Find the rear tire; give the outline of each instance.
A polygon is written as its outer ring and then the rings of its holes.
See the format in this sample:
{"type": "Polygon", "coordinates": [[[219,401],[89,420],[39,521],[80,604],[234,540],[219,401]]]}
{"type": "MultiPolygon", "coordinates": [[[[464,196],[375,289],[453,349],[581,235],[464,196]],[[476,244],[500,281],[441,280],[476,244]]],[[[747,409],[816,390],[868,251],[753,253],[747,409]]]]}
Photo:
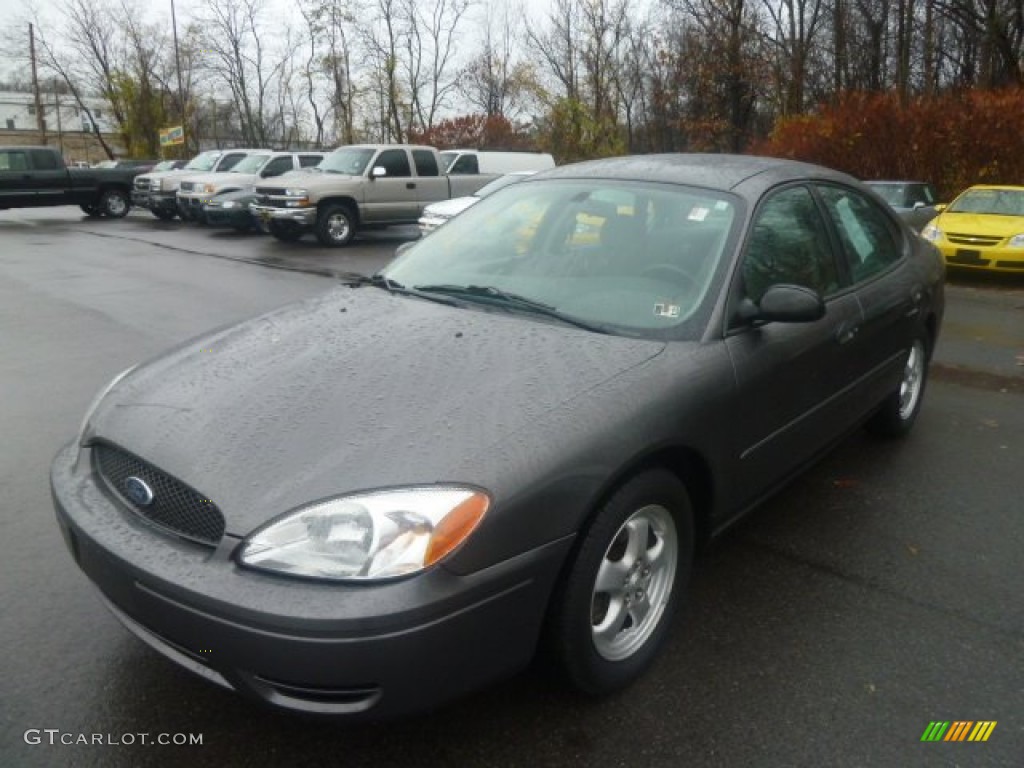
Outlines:
{"type": "Polygon", "coordinates": [[[551,648],[573,685],[590,694],[604,694],[626,687],[639,678],[655,658],[668,633],[674,613],[692,566],[694,547],[694,513],[685,487],[676,476],[664,469],[652,469],[635,476],[620,487],[602,507],[584,531],[560,585],[553,596],[546,629],[551,648]]]}
{"type": "Polygon", "coordinates": [[[293,222],[271,220],[268,226],[270,234],[278,240],[284,242],[295,242],[299,240],[304,232],[293,222]]]}
{"type": "Polygon", "coordinates": [[[884,438],[900,438],[906,436],[914,425],[920,411],[927,382],[929,351],[928,338],[923,334],[914,339],[907,355],[900,383],[896,390],[888,396],[879,409],[868,421],[864,427],[872,434],[884,438]]]}
{"type": "Polygon", "coordinates": [[[356,229],[356,216],[351,207],[347,205],[331,205],[324,208],[318,215],[315,230],[316,237],[322,245],[330,247],[343,247],[348,245],[354,237],[356,229]]]}
{"type": "Polygon", "coordinates": [[[102,214],[110,218],[122,218],[127,215],[130,209],[130,201],[126,192],[120,189],[108,189],[102,193],[98,206],[102,214]]]}

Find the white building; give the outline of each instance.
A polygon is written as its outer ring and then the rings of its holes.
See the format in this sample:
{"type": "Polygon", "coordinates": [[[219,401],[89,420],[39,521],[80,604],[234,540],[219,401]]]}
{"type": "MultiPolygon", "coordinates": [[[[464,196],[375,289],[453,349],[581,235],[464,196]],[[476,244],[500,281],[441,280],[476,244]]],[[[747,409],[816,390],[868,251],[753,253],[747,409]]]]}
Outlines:
{"type": "MultiPolygon", "coordinates": [[[[42,90],[40,95],[47,134],[93,132],[86,111],[79,108],[74,98],[69,94],[59,94],[42,90]],[[59,103],[59,117],[57,109],[59,103]]],[[[13,131],[38,131],[38,124],[33,93],[22,92],[0,91],[0,130],[13,131]]],[[[108,104],[103,98],[85,97],[84,101],[102,133],[113,133],[117,130],[108,104]]]]}

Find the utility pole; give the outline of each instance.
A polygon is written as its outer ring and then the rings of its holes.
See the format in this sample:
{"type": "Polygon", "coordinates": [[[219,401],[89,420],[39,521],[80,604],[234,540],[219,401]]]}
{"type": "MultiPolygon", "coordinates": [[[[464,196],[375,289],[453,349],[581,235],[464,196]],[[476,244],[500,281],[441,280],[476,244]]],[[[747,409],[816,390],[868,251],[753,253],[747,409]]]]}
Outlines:
{"type": "Polygon", "coordinates": [[[34,26],[30,22],[29,27],[30,48],[31,70],[35,110],[37,122],[37,127],[40,134],[40,143],[44,145],[47,144],[45,120],[43,112],[38,81],[34,35],[34,26]]]}
{"type": "Polygon", "coordinates": [[[57,132],[58,146],[62,156],[64,153],[62,129],[61,107],[57,80],[54,78],[52,82],[54,94],[57,124],[57,132]]]}

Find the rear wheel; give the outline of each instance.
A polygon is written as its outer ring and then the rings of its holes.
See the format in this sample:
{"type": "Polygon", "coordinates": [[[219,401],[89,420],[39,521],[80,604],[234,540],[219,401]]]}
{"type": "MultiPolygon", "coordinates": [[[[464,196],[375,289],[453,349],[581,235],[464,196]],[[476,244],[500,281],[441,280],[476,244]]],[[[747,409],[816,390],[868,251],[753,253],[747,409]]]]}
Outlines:
{"type": "Polygon", "coordinates": [[[882,437],[893,438],[902,437],[909,433],[919,414],[927,381],[928,363],[928,346],[926,337],[922,335],[913,341],[907,354],[901,379],[898,388],[888,396],[879,409],[866,424],[867,431],[882,437]]]}
{"type": "Polygon", "coordinates": [[[303,233],[301,229],[293,222],[271,220],[268,225],[270,234],[281,242],[294,242],[300,239],[303,233]]]}
{"type": "Polygon", "coordinates": [[[321,244],[331,247],[342,247],[348,245],[354,237],[356,226],[356,217],[351,207],[346,205],[331,205],[322,210],[318,216],[315,230],[317,238],[321,244]]]}
{"type": "Polygon", "coordinates": [[[112,218],[121,218],[127,215],[130,208],[130,202],[127,194],[124,190],[116,189],[108,189],[102,193],[99,203],[99,210],[106,216],[112,218]]]}
{"type": "Polygon", "coordinates": [[[630,685],[647,669],[662,645],[692,565],[694,542],[693,511],[684,485],[669,471],[658,469],[640,473],[620,487],[595,516],[582,538],[564,579],[554,595],[547,629],[552,649],[575,687],[589,693],[607,693],[630,685]]]}

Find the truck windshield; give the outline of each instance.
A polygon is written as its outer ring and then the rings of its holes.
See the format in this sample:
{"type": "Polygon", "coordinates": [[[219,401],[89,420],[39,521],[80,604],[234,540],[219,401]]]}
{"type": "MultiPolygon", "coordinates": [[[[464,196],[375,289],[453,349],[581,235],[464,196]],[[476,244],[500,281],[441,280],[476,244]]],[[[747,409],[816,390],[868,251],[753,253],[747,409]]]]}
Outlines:
{"type": "Polygon", "coordinates": [[[214,167],[221,154],[219,151],[209,151],[200,154],[194,158],[185,166],[185,170],[208,171],[214,167]]]}
{"type": "Polygon", "coordinates": [[[268,154],[258,154],[256,155],[250,155],[241,161],[231,169],[230,173],[249,173],[247,174],[257,173],[268,160],[271,156],[268,154]]]}
{"type": "Polygon", "coordinates": [[[327,155],[323,162],[318,166],[320,170],[325,172],[351,175],[355,176],[362,175],[374,154],[375,150],[368,148],[341,148],[327,155]]]}

